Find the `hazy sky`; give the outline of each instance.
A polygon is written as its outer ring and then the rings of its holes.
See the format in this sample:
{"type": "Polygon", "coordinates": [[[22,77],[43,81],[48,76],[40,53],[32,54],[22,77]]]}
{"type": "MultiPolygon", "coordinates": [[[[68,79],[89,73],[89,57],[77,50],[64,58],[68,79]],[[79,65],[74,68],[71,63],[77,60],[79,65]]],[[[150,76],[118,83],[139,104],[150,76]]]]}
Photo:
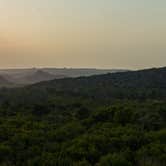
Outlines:
{"type": "Polygon", "coordinates": [[[132,68],[130,69],[150,67],[161,66],[166,65],[166,0],[79,0],[0,0],[0,68],[11,67],[40,67],[44,66],[51,67],[85,67],[108,68],[132,68]]]}

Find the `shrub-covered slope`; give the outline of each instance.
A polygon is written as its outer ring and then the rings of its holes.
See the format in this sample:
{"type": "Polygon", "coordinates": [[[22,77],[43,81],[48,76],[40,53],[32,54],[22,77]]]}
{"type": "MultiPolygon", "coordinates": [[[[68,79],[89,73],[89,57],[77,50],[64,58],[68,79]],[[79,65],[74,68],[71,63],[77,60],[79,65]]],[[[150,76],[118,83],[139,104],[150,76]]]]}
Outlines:
{"type": "Polygon", "coordinates": [[[166,160],[166,94],[165,89],[166,77],[166,68],[161,68],[132,72],[110,74],[98,76],[75,78],[70,78],[45,82],[23,88],[9,89],[2,89],[0,92],[0,165],[5,166],[85,166],[166,166],[166,160]]]}

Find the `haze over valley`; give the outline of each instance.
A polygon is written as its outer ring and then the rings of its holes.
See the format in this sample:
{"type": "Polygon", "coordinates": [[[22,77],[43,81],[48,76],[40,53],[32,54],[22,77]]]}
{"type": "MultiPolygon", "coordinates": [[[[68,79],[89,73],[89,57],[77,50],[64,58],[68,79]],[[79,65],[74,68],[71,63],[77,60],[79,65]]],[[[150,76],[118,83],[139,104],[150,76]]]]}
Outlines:
{"type": "Polygon", "coordinates": [[[15,87],[24,86],[30,84],[39,83],[37,82],[47,81],[55,79],[60,79],[70,77],[75,77],[88,76],[104,74],[108,73],[123,72],[127,71],[128,70],[116,69],[105,70],[103,69],[85,69],[87,68],[81,69],[55,68],[31,68],[28,69],[6,69],[0,70],[0,87],[15,87]]]}

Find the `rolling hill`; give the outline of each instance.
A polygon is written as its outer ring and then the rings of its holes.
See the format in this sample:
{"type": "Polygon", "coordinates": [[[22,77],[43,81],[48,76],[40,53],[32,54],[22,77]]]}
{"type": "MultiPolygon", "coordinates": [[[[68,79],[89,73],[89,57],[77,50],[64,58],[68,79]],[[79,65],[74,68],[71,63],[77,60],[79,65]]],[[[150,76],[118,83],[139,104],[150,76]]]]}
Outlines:
{"type": "Polygon", "coordinates": [[[10,89],[4,88],[0,90],[0,165],[33,166],[33,165],[54,166],[135,166],[166,166],[166,72],[166,68],[155,68],[145,70],[121,73],[116,73],[86,77],[57,79],[49,81],[46,81],[20,88],[16,88],[10,89]]]}
{"type": "Polygon", "coordinates": [[[45,93],[49,93],[53,94],[53,91],[56,95],[56,93],[65,94],[70,94],[78,96],[84,96],[98,98],[137,98],[165,98],[166,96],[166,68],[153,68],[155,69],[151,69],[136,71],[126,72],[120,73],[116,73],[86,77],[71,78],[57,79],[50,81],[37,84],[29,87],[32,91],[33,93],[33,89],[39,89],[44,91],[45,89],[45,93]]]}
{"type": "MultiPolygon", "coordinates": [[[[46,81],[54,79],[58,79],[72,77],[88,76],[95,75],[110,73],[120,72],[124,72],[126,70],[110,70],[92,69],[80,69],[56,68],[44,68],[36,69],[38,68],[34,68],[30,69],[10,69],[0,70],[0,74],[9,80],[9,81],[14,83],[17,87],[20,86],[24,86],[30,84],[38,83],[39,82],[46,81]]],[[[7,83],[6,86],[7,88],[7,83]]]]}

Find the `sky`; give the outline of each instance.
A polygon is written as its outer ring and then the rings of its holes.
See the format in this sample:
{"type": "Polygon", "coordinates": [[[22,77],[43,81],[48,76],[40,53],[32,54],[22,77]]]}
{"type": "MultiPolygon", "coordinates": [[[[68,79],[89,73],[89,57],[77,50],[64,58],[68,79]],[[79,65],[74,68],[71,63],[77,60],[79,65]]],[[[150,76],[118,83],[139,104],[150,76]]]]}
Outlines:
{"type": "Polygon", "coordinates": [[[0,0],[0,68],[13,68],[36,67],[62,67],[85,68],[119,68],[138,69],[154,67],[165,66],[166,58],[166,0],[79,0],[7,0],[0,0]]]}

